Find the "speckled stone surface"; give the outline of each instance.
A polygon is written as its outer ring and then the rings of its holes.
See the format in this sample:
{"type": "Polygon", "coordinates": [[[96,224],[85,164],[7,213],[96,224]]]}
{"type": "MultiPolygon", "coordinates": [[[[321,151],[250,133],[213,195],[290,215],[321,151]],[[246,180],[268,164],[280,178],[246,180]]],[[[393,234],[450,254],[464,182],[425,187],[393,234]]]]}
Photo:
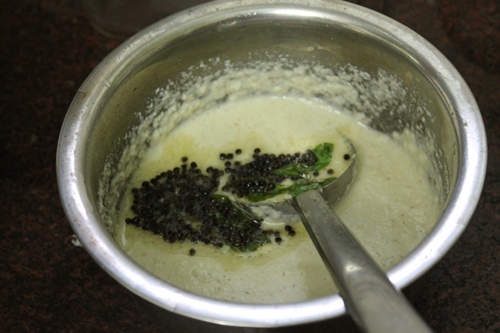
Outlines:
{"type": "MultiPolygon", "coordinates": [[[[158,332],[155,326],[134,302],[131,294],[101,270],[85,251],[71,243],[72,232],[61,206],[56,183],[55,159],[58,134],[66,112],[78,88],[94,67],[120,43],[96,33],[88,24],[78,2],[57,0],[3,1],[0,16],[0,249],[0,332],[158,332]]],[[[500,75],[500,3],[494,0],[431,0],[395,1],[358,0],[354,2],[385,14],[410,27],[434,44],[459,70],[475,95],[486,125],[489,147],[489,159],[486,182],[478,207],[465,233],[447,255],[423,277],[403,291],[428,323],[438,332],[500,332],[500,193],[499,151],[500,115],[499,109],[500,75]]],[[[345,329],[328,331],[357,332],[348,318],[340,321],[345,329]]]]}

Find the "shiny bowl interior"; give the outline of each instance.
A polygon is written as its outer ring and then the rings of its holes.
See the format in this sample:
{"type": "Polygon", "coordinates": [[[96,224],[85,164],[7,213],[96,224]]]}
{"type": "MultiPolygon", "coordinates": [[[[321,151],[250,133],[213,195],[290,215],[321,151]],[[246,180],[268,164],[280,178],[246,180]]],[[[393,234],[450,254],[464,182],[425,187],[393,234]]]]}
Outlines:
{"type": "Polygon", "coordinates": [[[92,73],[78,91],[69,110],[62,129],[58,149],[57,162],[59,187],[64,208],[74,231],[85,248],[110,275],[137,295],[162,308],[188,317],[231,326],[272,327],[307,323],[339,316],[346,311],[339,295],[295,304],[263,305],[234,304],[191,294],[156,278],[130,260],[113,240],[98,214],[98,185],[106,160],[118,156],[126,141],[126,135],[138,122],[137,112],[146,109],[146,103],[156,88],[177,77],[179,73],[203,60],[218,56],[244,62],[249,53],[281,53],[296,59],[313,59],[326,67],[351,63],[371,73],[382,69],[401,78],[406,86],[425,98],[433,120],[424,122],[412,113],[386,113],[372,121],[372,127],[384,132],[402,131],[402,124],[423,124],[422,137],[431,133],[438,152],[435,157],[439,165],[442,184],[446,189],[442,218],[425,240],[407,257],[388,272],[389,277],[397,287],[402,288],[423,274],[442,258],[464,230],[479,198],[484,178],[486,161],[486,141],[480,113],[468,87],[453,66],[431,45],[412,31],[388,18],[358,6],[336,1],[310,1],[282,0],[274,1],[234,1],[212,2],[169,17],[140,32],[112,52],[92,73]]]}

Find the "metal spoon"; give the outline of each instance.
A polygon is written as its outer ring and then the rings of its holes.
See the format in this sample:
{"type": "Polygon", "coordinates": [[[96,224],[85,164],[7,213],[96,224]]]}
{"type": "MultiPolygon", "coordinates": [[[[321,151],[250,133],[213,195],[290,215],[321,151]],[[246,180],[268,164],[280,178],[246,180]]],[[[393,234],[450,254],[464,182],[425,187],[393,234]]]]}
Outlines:
{"type": "Polygon", "coordinates": [[[351,162],[347,170],[333,182],[321,189],[304,192],[288,200],[270,204],[272,208],[283,212],[290,213],[292,208],[298,213],[315,245],[338,287],[348,312],[357,324],[364,332],[375,333],[406,332],[432,332],[428,325],[424,322],[400,291],[395,288],[386,275],[363,248],[331,208],[329,204],[333,203],[344,195],[353,180],[355,172],[356,154],[354,146],[349,142],[351,149],[351,162]]]}

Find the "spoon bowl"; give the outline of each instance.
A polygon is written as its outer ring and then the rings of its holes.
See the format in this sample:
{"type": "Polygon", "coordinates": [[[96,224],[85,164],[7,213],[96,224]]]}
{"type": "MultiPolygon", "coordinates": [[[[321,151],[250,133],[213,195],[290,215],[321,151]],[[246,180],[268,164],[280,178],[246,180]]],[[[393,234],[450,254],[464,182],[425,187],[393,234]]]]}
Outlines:
{"type": "MultiPolygon", "coordinates": [[[[345,137],[342,137],[342,143],[345,144],[348,152],[344,155],[344,159],[349,162],[349,164],[346,169],[331,182],[319,189],[325,201],[331,206],[336,202],[343,197],[350,187],[355,178],[356,172],[356,163],[357,157],[355,147],[349,139],[345,137]]],[[[262,218],[265,218],[278,212],[280,215],[280,219],[291,222],[297,219],[298,213],[297,209],[294,205],[294,197],[281,197],[277,199],[273,198],[267,201],[250,203],[246,201],[239,201],[255,214],[262,218]]]]}

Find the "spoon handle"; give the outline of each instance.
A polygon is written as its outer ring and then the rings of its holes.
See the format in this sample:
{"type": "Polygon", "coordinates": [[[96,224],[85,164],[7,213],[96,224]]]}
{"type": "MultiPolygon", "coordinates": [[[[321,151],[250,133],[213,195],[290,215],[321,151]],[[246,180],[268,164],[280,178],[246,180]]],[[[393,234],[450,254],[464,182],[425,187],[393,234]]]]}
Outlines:
{"type": "Polygon", "coordinates": [[[396,289],[385,274],[361,246],[326,202],[318,191],[309,191],[296,196],[293,203],[320,254],[327,265],[339,289],[347,310],[357,324],[364,332],[373,333],[408,332],[433,332],[420,317],[400,291],[396,289]]]}

